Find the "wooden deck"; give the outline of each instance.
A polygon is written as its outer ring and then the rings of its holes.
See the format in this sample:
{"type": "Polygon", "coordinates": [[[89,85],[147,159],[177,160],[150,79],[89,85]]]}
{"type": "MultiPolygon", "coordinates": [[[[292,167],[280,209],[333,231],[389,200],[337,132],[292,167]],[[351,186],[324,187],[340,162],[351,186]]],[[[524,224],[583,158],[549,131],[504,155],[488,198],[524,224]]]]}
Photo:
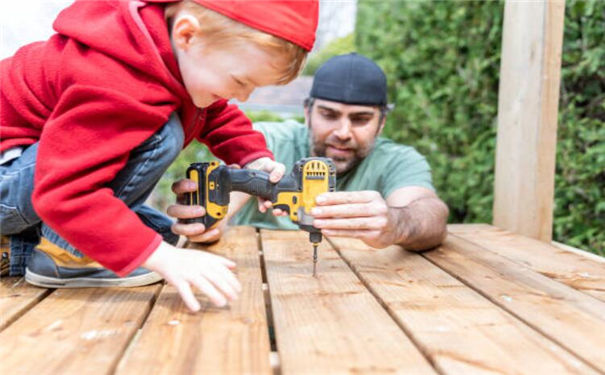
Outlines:
{"type": "Polygon", "coordinates": [[[499,374],[605,374],[605,264],[601,258],[587,256],[513,234],[487,225],[452,225],[447,240],[439,249],[421,254],[408,253],[397,247],[371,251],[359,241],[338,239],[321,243],[318,278],[312,278],[311,248],[305,233],[260,231],[245,227],[233,228],[211,250],[236,260],[243,291],[238,301],[227,308],[212,308],[205,300],[202,313],[189,314],[173,287],[161,284],[133,289],[44,290],[26,285],[20,278],[1,279],[0,300],[0,374],[199,374],[343,373],[462,374],[480,373],[499,374]]]}

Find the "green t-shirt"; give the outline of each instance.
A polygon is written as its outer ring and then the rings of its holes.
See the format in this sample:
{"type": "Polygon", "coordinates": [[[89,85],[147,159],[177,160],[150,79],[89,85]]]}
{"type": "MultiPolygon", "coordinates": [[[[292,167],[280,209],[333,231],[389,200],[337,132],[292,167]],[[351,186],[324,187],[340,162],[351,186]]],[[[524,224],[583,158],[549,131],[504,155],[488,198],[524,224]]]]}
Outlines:
{"type": "MultiPolygon", "coordinates": [[[[380,192],[382,196],[386,198],[396,189],[408,186],[419,186],[434,190],[431,179],[430,168],[424,157],[411,147],[399,144],[384,138],[380,137],[376,140],[374,149],[359,165],[342,175],[337,176],[336,191],[350,191],[373,190],[380,192]]],[[[310,156],[308,127],[293,121],[275,123],[263,122],[254,124],[254,128],[263,133],[267,141],[268,148],[273,152],[277,161],[284,164],[288,173],[298,160],[310,156]]],[[[250,199],[232,220],[232,225],[249,225],[261,228],[274,229],[298,229],[297,225],[291,222],[288,217],[274,217],[271,212],[263,214],[258,211],[258,204],[256,199],[250,199]]]]}

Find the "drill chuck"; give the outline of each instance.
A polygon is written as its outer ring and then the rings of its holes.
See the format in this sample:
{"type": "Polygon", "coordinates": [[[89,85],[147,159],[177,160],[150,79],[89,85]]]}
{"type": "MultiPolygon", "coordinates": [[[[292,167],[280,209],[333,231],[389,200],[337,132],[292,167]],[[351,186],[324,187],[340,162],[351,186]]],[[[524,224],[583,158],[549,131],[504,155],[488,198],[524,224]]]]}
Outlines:
{"type": "Polygon", "coordinates": [[[309,234],[309,239],[311,243],[316,244],[320,243],[322,240],[322,233],[318,231],[311,231],[309,234]]]}

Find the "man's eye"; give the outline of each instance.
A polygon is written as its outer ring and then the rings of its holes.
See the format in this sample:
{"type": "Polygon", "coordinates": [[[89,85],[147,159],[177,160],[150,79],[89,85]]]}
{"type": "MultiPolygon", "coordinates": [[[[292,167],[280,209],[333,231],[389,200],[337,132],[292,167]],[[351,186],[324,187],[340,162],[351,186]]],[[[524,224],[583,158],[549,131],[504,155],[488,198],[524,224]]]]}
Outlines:
{"type": "Polygon", "coordinates": [[[351,122],[356,125],[364,125],[368,123],[371,119],[371,117],[353,117],[352,119],[351,117],[351,122]]]}
{"type": "Polygon", "coordinates": [[[337,115],[331,112],[322,112],[321,114],[323,118],[327,119],[328,120],[335,120],[339,117],[337,115]]]}

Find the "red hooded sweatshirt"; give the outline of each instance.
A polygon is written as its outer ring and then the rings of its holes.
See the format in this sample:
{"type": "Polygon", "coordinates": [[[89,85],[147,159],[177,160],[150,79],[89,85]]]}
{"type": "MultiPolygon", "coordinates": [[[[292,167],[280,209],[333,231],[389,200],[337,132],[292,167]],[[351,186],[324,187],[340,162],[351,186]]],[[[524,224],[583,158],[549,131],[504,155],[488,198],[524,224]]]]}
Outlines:
{"type": "Polygon", "coordinates": [[[179,113],[185,133],[185,145],[196,139],[206,144],[215,155],[229,164],[236,163],[241,165],[263,156],[272,157],[261,134],[252,130],[251,123],[236,106],[220,101],[205,109],[196,109],[184,87],[172,49],[164,16],[164,4],[117,0],[91,1],[85,0],[76,2],[60,14],[53,25],[57,33],[47,41],[30,44],[20,49],[13,57],[0,61],[0,127],[1,131],[0,152],[16,146],[39,143],[32,200],[35,209],[43,221],[80,251],[122,276],[139,266],[158,246],[162,239],[160,235],[145,225],[107,186],[125,165],[130,152],[162,127],[174,110],[179,113]]]}

